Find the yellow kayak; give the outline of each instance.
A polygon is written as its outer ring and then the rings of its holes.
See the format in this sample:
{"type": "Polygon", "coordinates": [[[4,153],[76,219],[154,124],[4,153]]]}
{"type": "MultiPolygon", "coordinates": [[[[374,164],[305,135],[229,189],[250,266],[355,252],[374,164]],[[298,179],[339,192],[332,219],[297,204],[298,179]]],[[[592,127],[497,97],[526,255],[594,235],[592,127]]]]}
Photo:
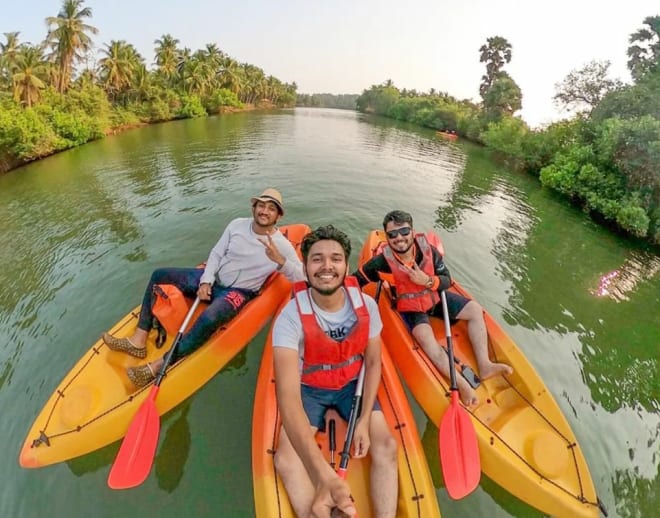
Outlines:
{"type": "MultiPolygon", "coordinates": [[[[156,331],[150,334],[147,345],[148,355],[146,359],[138,359],[122,353],[111,351],[100,338],[68,373],[50,397],[29,431],[19,454],[19,464],[26,468],[36,468],[67,460],[88,453],[120,439],[125,435],[131,421],[149,393],[150,385],[137,390],[126,377],[125,368],[156,359],[169,349],[174,337],[170,335],[162,350],[155,347],[156,331]]],[[[250,342],[272,316],[282,300],[290,295],[290,282],[281,274],[275,273],[268,280],[257,297],[250,301],[236,317],[214,334],[206,344],[190,355],[185,357],[171,367],[162,383],[156,405],[158,412],[162,415],[190,396],[207,382],[250,342]]],[[[136,327],[140,310],[139,305],[115,325],[109,332],[118,337],[130,336],[136,327]]],[[[281,227],[282,231],[298,250],[303,236],[310,230],[307,225],[295,224],[281,227]]],[[[203,311],[201,306],[195,315],[203,311]]]]}
{"type": "MultiPolygon", "coordinates": [[[[430,472],[416,426],[403,389],[387,351],[383,349],[382,381],[378,393],[378,400],[398,446],[399,491],[397,517],[441,517],[430,472]]],[[[264,351],[258,377],[254,405],[252,429],[252,458],[254,501],[257,518],[295,517],[282,482],[275,470],[273,455],[277,448],[280,422],[276,401],[273,367],[272,343],[269,335],[264,351]]],[[[369,493],[369,456],[364,459],[351,459],[348,466],[348,480],[360,518],[373,516],[369,493]]],[[[339,464],[339,454],[343,447],[346,424],[334,411],[330,411],[325,419],[336,419],[336,446],[335,461],[339,464]]],[[[328,434],[318,432],[316,439],[326,458],[331,461],[328,434]]]]}
{"type": "MultiPolygon", "coordinates": [[[[499,375],[482,382],[476,390],[479,402],[476,407],[468,408],[478,439],[482,472],[512,494],[545,513],[558,518],[596,518],[599,514],[599,502],[585,458],[576,438],[558,405],[538,374],[513,341],[488,313],[484,311],[491,358],[513,366],[514,374],[510,376],[499,375]]],[[[382,335],[385,344],[412,393],[428,417],[438,426],[449,405],[449,383],[438,371],[412,337],[402,319],[392,306],[392,293],[384,288],[378,303],[384,327],[382,335]]],[[[456,358],[476,372],[477,368],[464,321],[452,325],[452,339],[456,358]]],[[[383,231],[371,231],[362,249],[359,264],[363,264],[380,251],[386,239],[383,231]]],[[[432,318],[431,322],[437,341],[446,346],[443,320],[432,318]]],[[[456,281],[449,290],[472,298],[456,281]]],[[[376,287],[374,283],[365,287],[365,292],[374,294],[376,287]]],[[[437,236],[428,235],[430,244],[438,241],[437,236]]]]}

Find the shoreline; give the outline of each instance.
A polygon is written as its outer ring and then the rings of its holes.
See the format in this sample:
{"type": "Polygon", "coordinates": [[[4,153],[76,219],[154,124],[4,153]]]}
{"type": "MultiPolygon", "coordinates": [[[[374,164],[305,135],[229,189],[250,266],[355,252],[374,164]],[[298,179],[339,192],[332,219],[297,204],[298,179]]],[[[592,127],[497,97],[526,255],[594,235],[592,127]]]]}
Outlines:
{"type": "MultiPolygon", "coordinates": [[[[0,176],[17,170],[26,165],[49,157],[87,144],[101,139],[90,140],[79,146],[74,146],[66,149],[56,150],[52,152],[34,159],[25,161],[10,156],[6,153],[0,155],[0,176]]],[[[216,113],[206,115],[209,117],[220,115],[230,114],[260,110],[271,110],[281,108],[270,102],[261,102],[257,104],[247,104],[242,108],[231,107],[231,106],[220,107],[216,113]]],[[[125,124],[115,127],[107,129],[104,133],[104,138],[117,135],[127,131],[152,125],[176,121],[181,119],[170,119],[168,120],[153,122],[140,122],[125,124]]]]}

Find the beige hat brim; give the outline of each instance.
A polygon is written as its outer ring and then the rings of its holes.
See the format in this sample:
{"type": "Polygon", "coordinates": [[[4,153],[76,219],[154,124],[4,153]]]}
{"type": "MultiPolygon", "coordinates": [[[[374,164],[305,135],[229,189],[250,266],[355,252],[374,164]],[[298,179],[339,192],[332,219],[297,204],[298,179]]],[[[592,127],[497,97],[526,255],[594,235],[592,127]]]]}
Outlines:
{"type": "Polygon", "coordinates": [[[253,206],[257,201],[267,202],[271,202],[275,204],[278,208],[280,212],[283,216],[284,210],[283,206],[280,201],[273,197],[267,196],[261,196],[257,197],[253,197],[249,200],[253,206]]]}

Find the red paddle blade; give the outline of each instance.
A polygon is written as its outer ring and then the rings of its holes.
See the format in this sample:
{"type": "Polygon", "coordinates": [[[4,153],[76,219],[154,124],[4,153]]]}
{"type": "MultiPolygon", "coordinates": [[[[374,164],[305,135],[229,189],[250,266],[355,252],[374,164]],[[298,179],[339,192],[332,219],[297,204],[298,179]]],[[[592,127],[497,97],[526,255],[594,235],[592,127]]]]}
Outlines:
{"type": "Polygon", "coordinates": [[[153,386],[148,397],[143,403],[134,417],[123,441],[108,477],[108,486],[113,489],[128,489],[139,485],[148,477],[154,458],[159,436],[160,426],[160,417],[154,402],[159,386],[153,386]]]}
{"type": "Polygon", "coordinates": [[[449,496],[454,499],[460,499],[471,493],[479,484],[481,471],[477,437],[473,424],[468,413],[458,402],[458,392],[454,390],[451,394],[451,404],[443,416],[440,424],[439,437],[439,448],[443,475],[449,496]]]}

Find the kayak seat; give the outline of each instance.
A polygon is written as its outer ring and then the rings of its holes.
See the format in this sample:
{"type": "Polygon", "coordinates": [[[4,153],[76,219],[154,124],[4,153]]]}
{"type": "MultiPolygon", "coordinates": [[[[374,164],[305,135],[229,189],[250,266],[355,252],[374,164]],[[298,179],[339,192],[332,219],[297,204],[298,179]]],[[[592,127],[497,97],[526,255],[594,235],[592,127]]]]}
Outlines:
{"type": "MultiPolygon", "coordinates": [[[[495,431],[500,431],[514,415],[526,408],[525,403],[516,391],[510,387],[505,388],[496,392],[492,391],[493,387],[491,386],[489,391],[491,393],[485,396],[480,395],[480,405],[472,411],[478,419],[495,431]]],[[[492,380],[488,380],[484,383],[488,384],[492,380]]]]}

